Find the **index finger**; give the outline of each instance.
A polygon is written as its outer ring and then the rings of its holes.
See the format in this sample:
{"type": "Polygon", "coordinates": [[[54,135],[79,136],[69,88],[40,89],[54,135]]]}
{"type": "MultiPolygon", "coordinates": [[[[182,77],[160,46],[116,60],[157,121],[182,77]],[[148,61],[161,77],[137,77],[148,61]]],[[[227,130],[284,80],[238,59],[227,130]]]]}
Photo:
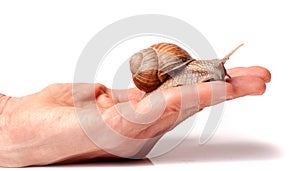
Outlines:
{"type": "Polygon", "coordinates": [[[228,74],[232,77],[247,76],[253,76],[258,77],[265,81],[267,83],[271,81],[271,74],[269,70],[263,67],[257,66],[253,66],[249,67],[240,67],[232,68],[227,70],[228,74]]]}

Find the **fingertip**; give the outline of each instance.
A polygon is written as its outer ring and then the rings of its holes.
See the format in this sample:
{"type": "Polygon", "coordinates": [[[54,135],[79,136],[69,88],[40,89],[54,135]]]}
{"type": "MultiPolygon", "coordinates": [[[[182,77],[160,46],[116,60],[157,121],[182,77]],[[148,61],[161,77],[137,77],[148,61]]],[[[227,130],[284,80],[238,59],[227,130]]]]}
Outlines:
{"type": "Polygon", "coordinates": [[[241,76],[239,77],[234,77],[233,79],[229,80],[229,83],[232,84],[233,88],[233,97],[235,98],[242,97],[248,95],[263,95],[266,89],[266,85],[264,80],[258,77],[252,76],[241,76]]]}
{"type": "Polygon", "coordinates": [[[251,72],[256,73],[256,75],[260,77],[265,83],[269,83],[271,80],[271,73],[267,68],[260,66],[250,66],[252,67],[248,67],[248,70],[251,72]]]}
{"type": "Polygon", "coordinates": [[[259,78],[255,81],[258,83],[254,84],[257,86],[255,88],[255,86],[251,89],[253,89],[253,93],[249,95],[263,95],[265,93],[266,89],[266,85],[265,82],[266,84],[265,80],[263,80],[259,78]]]}
{"type": "Polygon", "coordinates": [[[239,67],[228,69],[228,73],[231,77],[248,76],[254,76],[259,77],[266,83],[267,83],[271,81],[271,73],[267,68],[260,66],[252,66],[248,67],[239,67]]]}
{"type": "Polygon", "coordinates": [[[96,98],[99,94],[100,94],[104,92],[109,92],[110,89],[105,86],[105,85],[98,83],[94,83],[94,89],[96,98]]]}

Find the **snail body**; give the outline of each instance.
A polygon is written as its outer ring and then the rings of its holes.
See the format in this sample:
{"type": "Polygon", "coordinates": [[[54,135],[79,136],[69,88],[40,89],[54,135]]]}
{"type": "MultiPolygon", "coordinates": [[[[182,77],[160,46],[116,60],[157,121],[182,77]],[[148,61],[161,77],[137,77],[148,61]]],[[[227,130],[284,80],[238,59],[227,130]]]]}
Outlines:
{"type": "Polygon", "coordinates": [[[134,54],[130,59],[130,69],[132,73],[133,80],[137,88],[148,93],[158,89],[160,89],[178,86],[193,84],[201,82],[215,81],[219,80],[224,81],[226,76],[230,77],[227,73],[224,64],[229,58],[242,44],[235,49],[222,59],[202,60],[196,60],[191,57],[185,50],[178,46],[174,44],[168,43],[159,43],[153,45],[134,54]]]}

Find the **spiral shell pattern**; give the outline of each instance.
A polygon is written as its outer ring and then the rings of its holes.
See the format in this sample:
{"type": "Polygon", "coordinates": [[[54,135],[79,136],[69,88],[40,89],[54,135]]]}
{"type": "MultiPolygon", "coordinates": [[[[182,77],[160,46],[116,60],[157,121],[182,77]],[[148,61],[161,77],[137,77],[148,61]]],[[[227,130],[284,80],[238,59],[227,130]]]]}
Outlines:
{"type": "Polygon", "coordinates": [[[184,68],[191,62],[194,60],[185,50],[174,44],[168,43],[158,43],[160,44],[155,44],[146,49],[141,50],[133,55],[130,60],[130,65],[131,71],[133,75],[133,80],[136,86],[140,89],[148,93],[156,89],[166,80],[171,76],[172,76],[179,72],[184,68]]]}

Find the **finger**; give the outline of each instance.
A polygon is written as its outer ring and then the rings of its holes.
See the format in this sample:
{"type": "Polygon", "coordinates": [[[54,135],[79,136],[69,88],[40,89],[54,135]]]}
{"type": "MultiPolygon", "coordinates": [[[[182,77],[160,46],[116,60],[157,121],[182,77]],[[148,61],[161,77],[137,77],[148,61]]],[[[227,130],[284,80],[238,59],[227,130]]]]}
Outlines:
{"type": "Polygon", "coordinates": [[[107,90],[107,89],[104,85],[97,83],[96,84],[90,83],[73,83],[72,86],[71,92],[73,96],[74,100],[78,101],[79,102],[85,102],[92,101],[100,95],[106,92],[107,90]]]}
{"type": "Polygon", "coordinates": [[[136,88],[126,89],[110,89],[101,84],[95,84],[95,95],[99,104],[99,106],[103,108],[107,108],[118,103],[126,102],[130,100],[137,100],[141,99],[144,94],[145,93],[141,91],[136,88]]]}
{"type": "Polygon", "coordinates": [[[237,76],[239,77],[234,77],[228,81],[232,86],[233,88],[232,94],[229,94],[232,98],[236,98],[241,97],[248,95],[261,95],[265,92],[266,88],[265,80],[261,79],[260,77],[252,76],[237,76]]]}
{"type": "Polygon", "coordinates": [[[246,76],[255,76],[260,78],[266,82],[270,82],[271,78],[271,74],[270,71],[265,68],[258,66],[254,66],[250,67],[240,67],[229,69],[228,68],[228,73],[231,77],[246,76]]]}
{"type": "Polygon", "coordinates": [[[214,82],[201,83],[193,85],[190,85],[168,89],[167,89],[163,92],[167,102],[167,105],[169,106],[175,105],[180,106],[180,104],[184,101],[188,102],[192,104],[196,104],[199,106],[197,107],[198,111],[205,107],[211,106],[219,103],[224,101],[229,98],[232,98],[233,92],[233,86],[229,83],[221,81],[212,81],[214,82]]]}
{"type": "Polygon", "coordinates": [[[195,85],[184,86],[179,89],[179,87],[167,89],[163,91],[166,102],[166,107],[169,107],[178,111],[182,111],[182,118],[185,119],[195,113],[201,110],[206,107],[214,105],[222,102],[226,100],[230,100],[248,95],[260,95],[264,93],[266,88],[265,81],[259,77],[253,76],[241,76],[239,77],[234,77],[228,82],[217,81],[204,83],[200,83],[195,85]],[[190,103],[190,104],[195,106],[193,107],[189,106],[185,107],[180,104],[190,103]]]}
{"type": "Polygon", "coordinates": [[[101,102],[101,105],[106,106],[111,106],[112,104],[109,92],[111,91],[107,87],[101,84],[97,83],[73,83],[72,86],[72,90],[73,100],[75,104],[79,104],[81,105],[86,104],[90,104],[92,100],[93,101],[97,100],[97,101],[101,102]]]}
{"type": "Polygon", "coordinates": [[[146,93],[136,88],[132,88],[130,89],[121,89],[119,90],[115,89],[110,91],[111,96],[113,100],[115,103],[119,103],[128,101],[133,100],[140,100],[144,95],[146,93]]]}

